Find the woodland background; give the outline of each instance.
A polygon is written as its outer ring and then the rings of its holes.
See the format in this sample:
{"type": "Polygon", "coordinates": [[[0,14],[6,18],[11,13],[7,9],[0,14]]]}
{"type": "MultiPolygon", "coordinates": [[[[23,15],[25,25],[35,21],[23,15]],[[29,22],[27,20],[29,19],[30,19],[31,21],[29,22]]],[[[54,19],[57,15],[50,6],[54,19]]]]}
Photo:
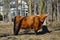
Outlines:
{"type": "Polygon", "coordinates": [[[0,40],[60,40],[60,0],[0,0],[0,40]],[[51,33],[39,34],[39,35],[36,35],[34,34],[34,31],[30,33],[27,33],[27,34],[24,33],[24,30],[21,29],[21,31],[19,32],[19,35],[16,36],[13,34],[13,27],[15,27],[13,26],[14,24],[13,24],[13,21],[15,16],[30,16],[30,15],[39,15],[39,14],[46,13],[46,14],[49,14],[48,17],[47,16],[46,23],[49,31],[53,31],[51,33]],[[11,8],[13,8],[14,10],[11,11],[11,8]],[[23,5],[25,5],[23,9],[23,5]],[[27,8],[25,7],[27,5],[27,8]],[[3,19],[1,20],[1,19],[3,19]],[[20,2],[20,3],[19,3],[20,2]],[[20,9],[19,8],[20,8],[20,9]],[[26,9],[26,10],[25,9],[26,9]],[[21,33],[21,34],[20,34],[21,33]]]}

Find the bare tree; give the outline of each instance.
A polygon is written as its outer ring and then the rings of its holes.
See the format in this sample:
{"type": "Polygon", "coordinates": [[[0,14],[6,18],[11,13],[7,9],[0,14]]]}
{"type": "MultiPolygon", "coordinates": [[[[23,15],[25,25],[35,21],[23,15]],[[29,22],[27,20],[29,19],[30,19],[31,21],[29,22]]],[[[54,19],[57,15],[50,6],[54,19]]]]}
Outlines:
{"type": "Polygon", "coordinates": [[[59,18],[60,20],[59,16],[60,18],[59,9],[60,4],[59,0],[57,0],[57,22],[59,22],[60,21],[59,18]]]}
{"type": "Polygon", "coordinates": [[[39,5],[40,9],[40,13],[44,13],[44,0],[40,0],[40,7],[39,5]]]}
{"type": "Polygon", "coordinates": [[[21,1],[21,3],[19,4],[21,4],[20,15],[23,16],[22,11],[22,0],[21,1]]]}
{"type": "Polygon", "coordinates": [[[34,0],[34,15],[36,15],[36,0],[34,0]]]}
{"type": "Polygon", "coordinates": [[[18,16],[18,0],[15,0],[16,8],[16,16],[18,16]]]}
{"type": "Polygon", "coordinates": [[[29,14],[30,16],[31,14],[31,0],[28,1],[28,2],[29,14]]]}
{"type": "Polygon", "coordinates": [[[6,18],[6,21],[12,22],[12,19],[10,11],[10,1],[12,0],[4,0],[4,6],[3,4],[4,10],[4,14],[6,18]]]}

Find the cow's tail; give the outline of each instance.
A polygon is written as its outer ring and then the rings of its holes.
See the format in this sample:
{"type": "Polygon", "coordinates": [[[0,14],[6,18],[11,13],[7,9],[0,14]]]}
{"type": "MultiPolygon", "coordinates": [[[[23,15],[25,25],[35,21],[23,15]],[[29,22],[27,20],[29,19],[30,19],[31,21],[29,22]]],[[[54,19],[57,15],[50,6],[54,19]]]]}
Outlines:
{"type": "Polygon", "coordinates": [[[13,31],[15,36],[15,32],[16,28],[15,30],[16,24],[16,17],[14,17],[14,28],[13,31]]]}
{"type": "Polygon", "coordinates": [[[18,35],[18,33],[21,27],[22,22],[25,17],[23,17],[20,21],[19,19],[18,26],[16,26],[17,22],[16,24],[16,16],[14,19],[14,35],[18,35]],[[16,28],[17,28],[17,29],[16,30],[16,28]]]}

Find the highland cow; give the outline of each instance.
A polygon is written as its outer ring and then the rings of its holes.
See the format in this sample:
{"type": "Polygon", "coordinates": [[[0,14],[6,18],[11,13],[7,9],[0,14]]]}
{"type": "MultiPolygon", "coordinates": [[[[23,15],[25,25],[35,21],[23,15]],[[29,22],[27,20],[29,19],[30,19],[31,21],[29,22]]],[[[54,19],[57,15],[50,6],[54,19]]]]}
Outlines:
{"type": "Polygon", "coordinates": [[[16,16],[14,20],[14,34],[17,35],[18,35],[19,30],[22,29],[30,29],[28,30],[34,29],[34,30],[37,35],[37,31],[42,28],[42,25],[47,16],[47,14],[41,14],[39,15],[26,16],[16,16]]]}

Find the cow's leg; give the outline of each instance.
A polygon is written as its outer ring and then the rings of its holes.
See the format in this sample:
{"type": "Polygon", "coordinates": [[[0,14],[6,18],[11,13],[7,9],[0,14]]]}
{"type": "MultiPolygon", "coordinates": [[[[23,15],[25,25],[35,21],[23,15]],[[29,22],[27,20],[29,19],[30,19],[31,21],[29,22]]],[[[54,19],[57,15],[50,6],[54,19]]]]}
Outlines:
{"type": "Polygon", "coordinates": [[[35,24],[33,28],[35,32],[35,34],[39,34],[37,33],[38,29],[38,24],[35,24]]]}
{"type": "Polygon", "coordinates": [[[15,36],[16,28],[15,30],[16,24],[16,16],[14,19],[14,28],[13,32],[14,30],[14,34],[15,36]]]}
{"type": "Polygon", "coordinates": [[[35,34],[37,35],[37,30],[35,30],[35,34]]]}
{"type": "Polygon", "coordinates": [[[14,23],[14,35],[18,35],[19,30],[20,28],[19,23],[16,23],[16,18],[15,16],[14,23]]]}
{"type": "Polygon", "coordinates": [[[17,22],[16,23],[15,28],[14,26],[15,31],[14,34],[17,35],[18,35],[18,33],[21,27],[22,23],[22,20],[26,17],[24,17],[17,22]]]}
{"type": "Polygon", "coordinates": [[[38,28],[34,28],[35,34],[37,34],[38,28]]]}
{"type": "Polygon", "coordinates": [[[14,35],[18,35],[19,30],[21,28],[18,28],[17,30],[16,28],[14,35]]]}
{"type": "Polygon", "coordinates": [[[18,25],[14,27],[14,35],[18,35],[19,29],[20,31],[20,26],[18,25]]]}

